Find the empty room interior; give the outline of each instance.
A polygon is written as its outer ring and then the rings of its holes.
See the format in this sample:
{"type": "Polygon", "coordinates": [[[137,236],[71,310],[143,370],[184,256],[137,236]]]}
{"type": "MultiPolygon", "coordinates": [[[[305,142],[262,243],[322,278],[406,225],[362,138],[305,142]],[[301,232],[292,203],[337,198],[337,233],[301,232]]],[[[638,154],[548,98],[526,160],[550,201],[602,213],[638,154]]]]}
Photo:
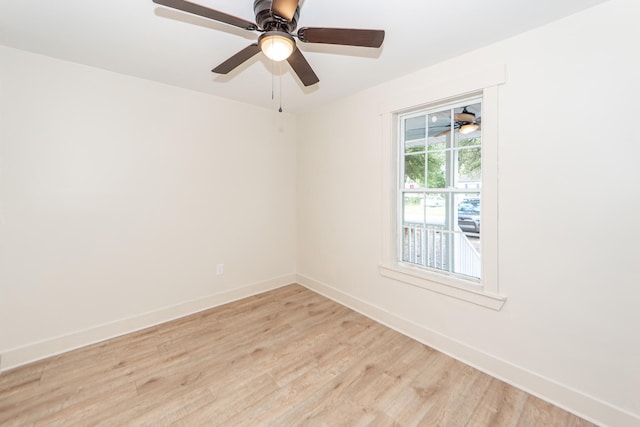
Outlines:
{"type": "Polygon", "coordinates": [[[640,126],[633,121],[640,113],[640,4],[637,0],[337,1],[200,0],[196,6],[180,0],[38,2],[5,0],[0,3],[0,425],[243,425],[640,426],[640,241],[635,208],[640,209],[640,126]],[[270,60],[264,40],[274,32],[289,43],[291,57],[270,60]],[[222,13],[203,16],[207,9],[243,18],[222,23],[222,13]],[[241,28],[244,19],[258,27],[241,28]]]}

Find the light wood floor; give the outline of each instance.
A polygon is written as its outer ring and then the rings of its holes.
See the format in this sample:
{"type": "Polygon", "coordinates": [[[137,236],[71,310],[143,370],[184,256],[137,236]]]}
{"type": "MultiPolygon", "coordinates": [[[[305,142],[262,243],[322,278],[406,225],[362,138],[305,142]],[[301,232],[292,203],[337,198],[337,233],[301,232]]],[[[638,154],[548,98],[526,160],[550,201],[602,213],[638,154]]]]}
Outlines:
{"type": "Polygon", "coordinates": [[[591,424],[556,407],[480,372],[310,291],[300,286],[292,285],[12,370],[0,375],[0,425],[18,426],[31,425],[102,425],[106,426],[161,425],[297,426],[301,425],[352,426],[363,425],[386,426],[587,426],[591,424]]]}

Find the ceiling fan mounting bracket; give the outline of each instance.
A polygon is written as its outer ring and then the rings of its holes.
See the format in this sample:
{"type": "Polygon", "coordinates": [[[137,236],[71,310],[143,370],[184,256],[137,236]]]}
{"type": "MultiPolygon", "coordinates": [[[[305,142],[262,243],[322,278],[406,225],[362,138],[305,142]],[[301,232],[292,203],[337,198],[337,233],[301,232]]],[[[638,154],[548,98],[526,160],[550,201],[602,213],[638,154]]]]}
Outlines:
{"type": "Polygon", "coordinates": [[[299,13],[299,5],[296,9],[291,20],[290,21],[285,18],[279,16],[272,11],[272,0],[254,0],[254,11],[257,25],[261,31],[282,31],[290,33],[296,30],[299,13]]]}

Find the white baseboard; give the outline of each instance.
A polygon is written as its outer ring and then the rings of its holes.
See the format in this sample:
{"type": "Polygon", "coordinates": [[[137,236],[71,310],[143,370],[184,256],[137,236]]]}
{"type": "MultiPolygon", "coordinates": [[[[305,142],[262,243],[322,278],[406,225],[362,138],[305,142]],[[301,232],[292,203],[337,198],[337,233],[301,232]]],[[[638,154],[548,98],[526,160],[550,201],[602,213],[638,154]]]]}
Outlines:
{"type": "Polygon", "coordinates": [[[580,392],[560,383],[496,357],[406,319],[400,315],[388,311],[306,276],[297,274],[297,282],[311,290],[335,301],[395,330],[477,369],[568,411],[601,426],[640,426],[640,415],[634,414],[596,398],[580,392]]]}
{"type": "Polygon", "coordinates": [[[9,350],[0,354],[0,372],[72,350],[149,327],[217,306],[297,282],[296,281],[296,274],[291,274],[251,284],[195,300],[187,301],[176,305],[83,330],[9,350]]]}

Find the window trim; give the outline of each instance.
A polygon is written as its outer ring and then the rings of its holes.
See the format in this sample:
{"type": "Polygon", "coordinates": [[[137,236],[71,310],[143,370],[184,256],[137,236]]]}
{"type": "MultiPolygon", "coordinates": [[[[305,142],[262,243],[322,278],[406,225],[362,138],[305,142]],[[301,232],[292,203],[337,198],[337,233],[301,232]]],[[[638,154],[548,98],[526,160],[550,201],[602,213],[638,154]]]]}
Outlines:
{"type": "Polygon", "coordinates": [[[498,278],[498,138],[497,130],[498,98],[498,86],[506,81],[504,66],[500,66],[420,88],[414,88],[411,93],[399,94],[382,106],[383,150],[382,154],[383,164],[382,179],[383,191],[382,258],[379,269],[381,275],[395,281],[442,294],[495,310],[500,310],[507,298],[499,293],[498,278]],[[480,282],[425,269],[398,260],[398,210],[397,205],[399,186],[399,150],[397,137],[398,115],[436,104],[451,103],[474,96],[482,97],[483,108],[482,201],[481,221],[483,232],[482,278],[480,282]]]}

